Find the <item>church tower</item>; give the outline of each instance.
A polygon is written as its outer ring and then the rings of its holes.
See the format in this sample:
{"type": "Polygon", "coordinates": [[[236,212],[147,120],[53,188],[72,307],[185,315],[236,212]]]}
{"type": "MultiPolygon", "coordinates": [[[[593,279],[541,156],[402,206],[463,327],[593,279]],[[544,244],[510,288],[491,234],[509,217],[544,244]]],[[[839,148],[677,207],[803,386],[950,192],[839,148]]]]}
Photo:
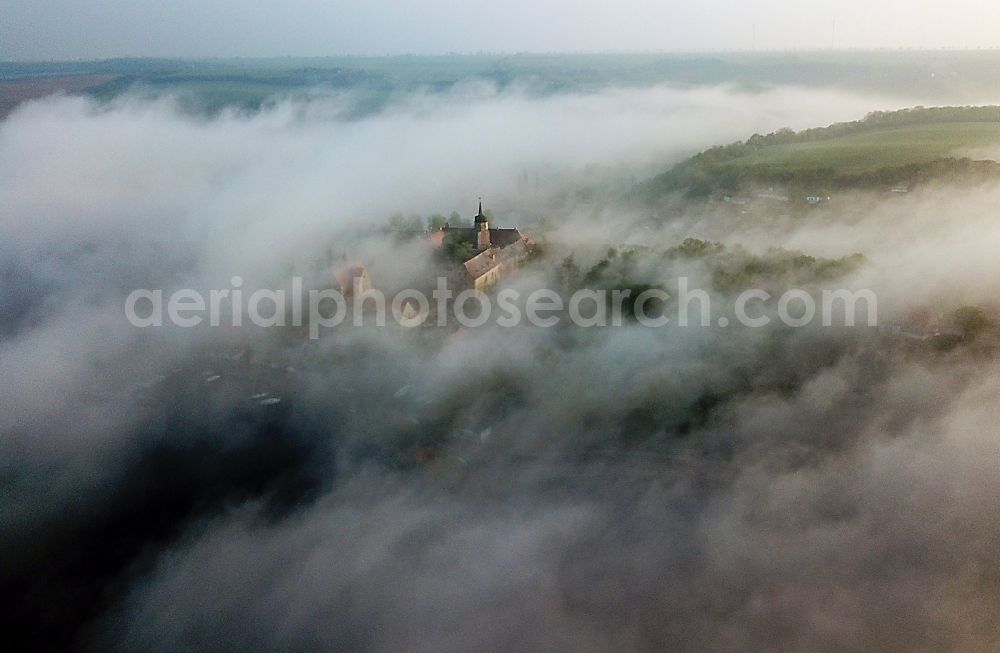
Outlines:
{"type": "Polygon", "coordinates": [[[491,247],[488,218],[483,214],[482,203],[480,199],[479,206],[479,210],[478,214],[475,218],[474,223],[476,234],[477,251],[485,251],[491,247]]]}

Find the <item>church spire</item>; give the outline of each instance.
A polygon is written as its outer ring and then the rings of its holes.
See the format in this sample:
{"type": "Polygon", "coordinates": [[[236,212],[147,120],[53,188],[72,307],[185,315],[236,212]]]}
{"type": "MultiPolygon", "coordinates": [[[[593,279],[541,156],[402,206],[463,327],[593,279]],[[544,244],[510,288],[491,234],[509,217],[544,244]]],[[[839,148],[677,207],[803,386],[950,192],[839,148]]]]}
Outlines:
{"type": "Polygon", "coordinates": [[[480,197],[479,206],[479,210],[477,215],[475,218],[475,223],[483,223],[487,222],[487,219],[483,212],[482,201],[480,197]]]}
{"type": "Polygon", "coordinates": [[[484,251],[491,248],[491,243],[488,219],[483,213],[481,197],[479,207],[479,212],[474,221],[476,237],[476,249],[479,251],[484,251]]]}

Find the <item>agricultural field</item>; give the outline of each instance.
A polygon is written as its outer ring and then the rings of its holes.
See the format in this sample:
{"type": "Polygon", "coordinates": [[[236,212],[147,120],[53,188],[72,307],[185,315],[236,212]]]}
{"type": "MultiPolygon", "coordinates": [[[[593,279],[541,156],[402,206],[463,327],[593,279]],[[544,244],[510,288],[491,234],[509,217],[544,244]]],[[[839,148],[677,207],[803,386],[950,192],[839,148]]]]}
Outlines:
{"type": "Polygon", "coordinates": [[[699,196],[748,191],[761,186],[778,186],[810,195],[848,188],[886,189],[899,184],[909,185],[950,178],[968,183],[1000,176],[1000,162],[990,159],[988,147],[1000,144],[1000,106],[976,107],[918,107],[891,112],[874,112],[862,120],[796,132],[786,129],[765,135],[755,134],[747,140],[707,149],[640,185],[640,196],[654,201],[665,194],[679,191],[689,196],[699,196]]]}
{"type": "Polygon", "coordinates": [[[939,159],[952,157],[961,158],[974,149],[1000,143],[1000,123],[970,122],[900,126],[847,135],[816,141],[770,145],[722,164],[721,167],[765,166],[777,173],[812,168],[828,169],[838,173],[870,171],[887,167],[928,163],[939,159]]]}

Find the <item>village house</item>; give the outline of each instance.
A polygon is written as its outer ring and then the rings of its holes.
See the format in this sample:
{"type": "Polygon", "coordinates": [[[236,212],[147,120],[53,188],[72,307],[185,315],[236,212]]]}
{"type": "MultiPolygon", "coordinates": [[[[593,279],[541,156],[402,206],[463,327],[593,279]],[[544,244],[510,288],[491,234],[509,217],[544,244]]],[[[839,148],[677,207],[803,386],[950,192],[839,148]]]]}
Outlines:
{"type": "Polygon", "coordinates": [[[339,290],[344,298],[352,297],[356,289],[363,294],[373,288],[371,278],[364,264],[359,262],[354,263],[330,270],[330,276],[335,288],[339,290]]]}

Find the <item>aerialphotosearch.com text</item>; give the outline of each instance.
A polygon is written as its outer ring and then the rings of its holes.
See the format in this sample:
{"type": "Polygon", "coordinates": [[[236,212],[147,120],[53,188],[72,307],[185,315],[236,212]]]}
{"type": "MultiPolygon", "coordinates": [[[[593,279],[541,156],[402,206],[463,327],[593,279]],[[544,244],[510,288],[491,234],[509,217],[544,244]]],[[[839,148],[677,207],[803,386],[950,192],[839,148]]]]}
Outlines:
{"type": "Polygon", "coordinates": [[[727,327],[734,324],[757,329],[777,321],[789,327],[803,327],[817,322],[823,326],[877,326],[877,298],[874,291],[838,289],[812,293],[802,289],[790,289],[777,296],[763,289],[747,289],[726,303],[726,315],[714,315],[712,294],[702,289],[690,287],[688,277],[678,277],[675,297],[662,288],[647,288],[638,293],[630,289],[582,289],[566,294],[544,287],[525,292],[509,287],[489,293],[474,289],[452,290],[446,277],[439,277],[429,297],[418,289],[404,289],[389,297],[379,290],[357,284],[347,292],[336,288],[303,290],[302,277],[292,277],[289,289],[258,289],[248,292],[241,277],[233,276],[230,287],[210,290],[178,289],[167,294],[163,289],[136,289],[125,298],[125,316],[134,327],[147,328],[169,325],[185,328],[204,326],[308,327],[309,338],[317,338],[326,330],[345,325],[383,327],[392,323],[404,327],[450,326],[452,318],[463,327],[473,328],[491,324],[508,328],[526,324],[547,329],[566,322],[582,328],[615,327],[631,324],[654,328],[672,325],[683,327],[727,327]]]}

